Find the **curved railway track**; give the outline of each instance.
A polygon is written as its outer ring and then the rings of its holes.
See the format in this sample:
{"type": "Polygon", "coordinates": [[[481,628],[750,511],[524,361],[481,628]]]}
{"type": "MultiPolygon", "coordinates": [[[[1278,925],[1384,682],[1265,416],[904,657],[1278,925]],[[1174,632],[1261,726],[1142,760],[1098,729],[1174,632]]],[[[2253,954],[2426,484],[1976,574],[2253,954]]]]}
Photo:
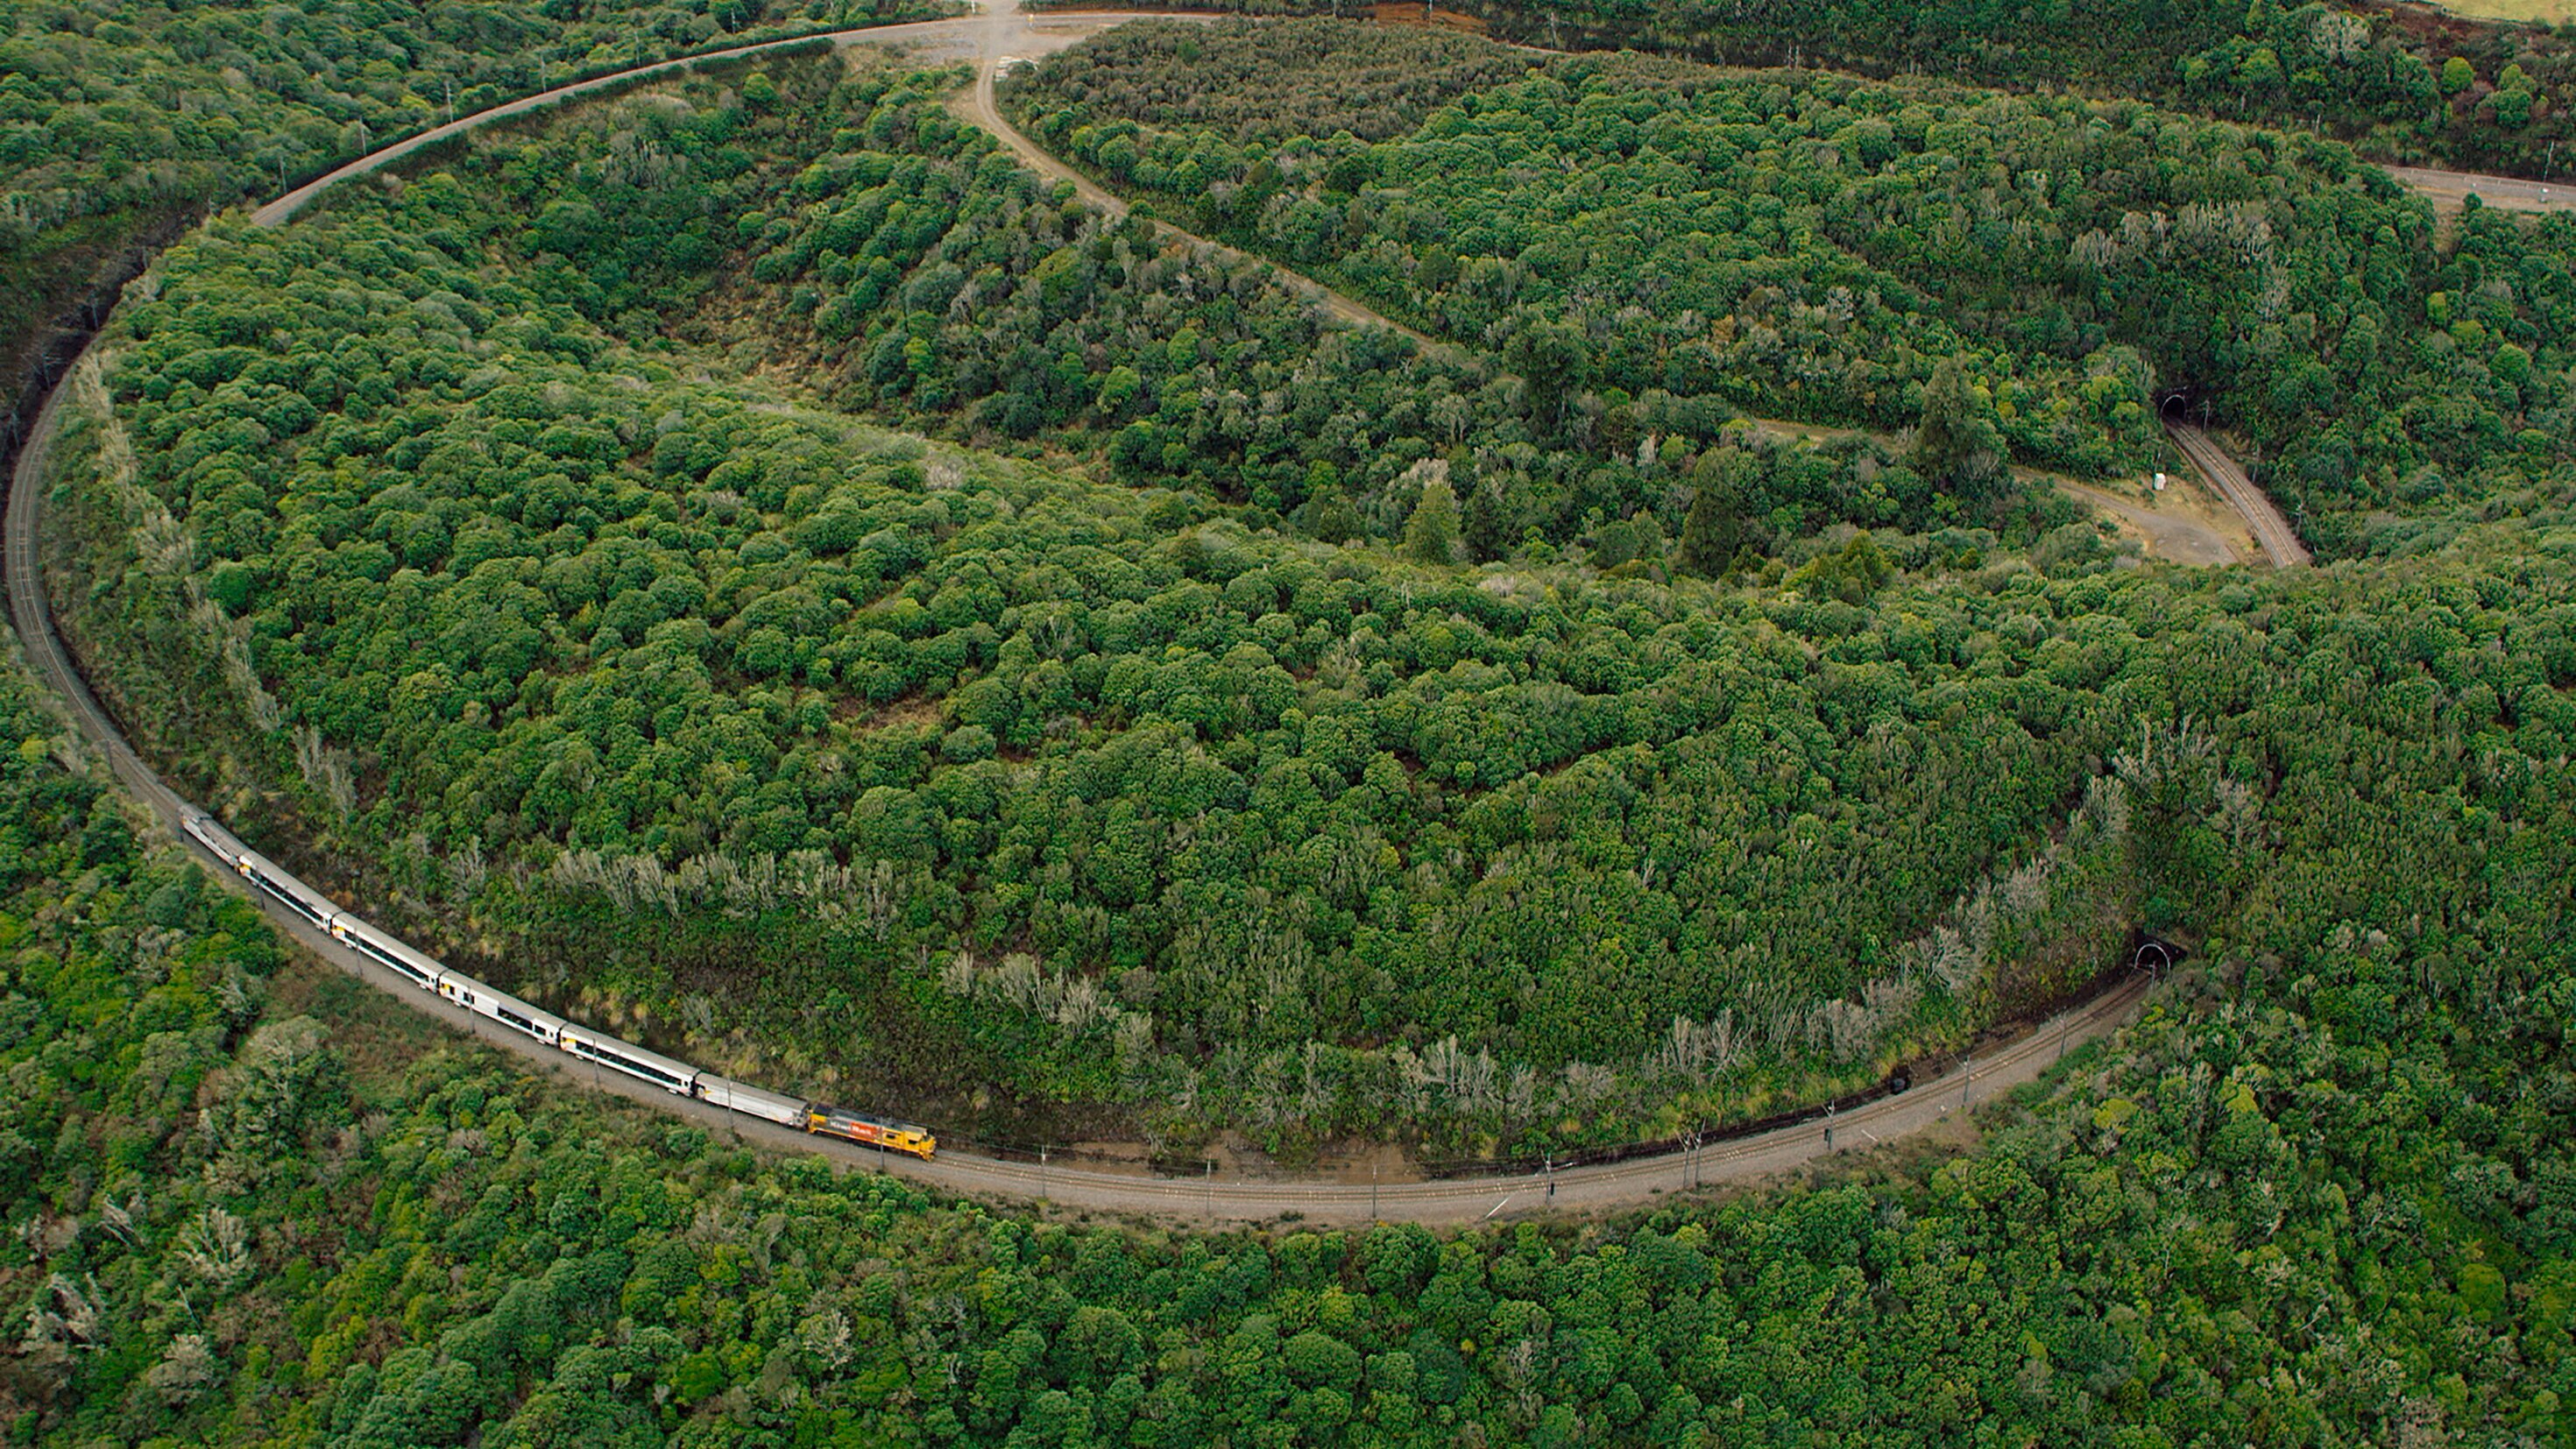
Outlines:
{"type": "Polygon", "coordinates": [[[2198,427],[2167,419],[2166,428],[2187,461],[2247,522],[2257,543],[2271,563],[2279,567],[2307,565],[2312,557],[2286,518],[2231,457],[2198,427]]]}
{"type": "MultiPolygon", "coordinates": [[[[822,1155],[848,1167],[873,1167],[964,1194],[1052,1203],[1068,1210],[1208,1222],[1271,1221],[1468,1223],[1512,1214],[1629,1208],[1665,1195],[1771,1176],[1814,1162],[1832,1150],[1865,1150],[1932,1127],[1976,1103],[2037,1079],[2066,1047],[2110,1033],[2138,1006],[2148,986],[2142,978],[2124,982],[1936,1080],[1845,1112],[1661,1156],[1523,1175],[1394,1182],[1226,1176],[1191,1179],[996,1159],[952,1149],[925,1163],[795,1131],[607,1074],[446,1001],[423,993],[250,889],[229,869],[215,877],[257,900],[275,928],[317,956],[533,1067],[778,1150],[822,1155]]],[[[72,726],[102,754],[117,779],[186,849],[199,849],[178,826],[185,803],[131,747],[122,729],[93,693],[55,628],[44,590],[39,547],[43,490],[69,384],[98,367],[86,345],[42,406],[11,472],[0,547],[11,619],[35,675],[58,695],[72,726]]],[[[262,225],[281,225],[321,190],[454,135],[561,100],[695,65],[813,42],[812,36],[650,66],[563,87],[475,114],[352,163],[255,211],[262,225]]],[[[839,46],[874,40],[980,40],[987,66],[1025,33],[1012,7],[980,18],[836,33],[824,38],[839,46]]]]}
{"type": "MultiPolygon", "coordinates": [[[[1131,214],[1131,204],[1042,147],[1011,124],[997,105],[994,58],[978,66],[976,82],[949,102],[951,112],[990,133],[1025,167],[1048,179],[1070,182],[1083,203],[1117,218],[1131,214]]],[[[1460,349],[1388,317],[1355,298],[1316,281],[1277,262],[1198,235],[1156,217],[1150,221],[1157,232],[1209,253],[1269,270],[1281,283],[1347,324],[1396,332],[1421,347],[1463,362],[1467,355],[1460,349]]],[[[1058,49],[1083,34],[1060,28],[1058,23],[1041,30],[1029,25],[1024,50],[1058,49]]],[[[1016,0],[996,0],[989,13],[998,24],[1019,18],[1016,0]]],[[[1206,21],[1217,17],[1197,14],[1136,17],[1206,21]]],[[[990,44],[987,52],[1009,54],[990,44]]]]}

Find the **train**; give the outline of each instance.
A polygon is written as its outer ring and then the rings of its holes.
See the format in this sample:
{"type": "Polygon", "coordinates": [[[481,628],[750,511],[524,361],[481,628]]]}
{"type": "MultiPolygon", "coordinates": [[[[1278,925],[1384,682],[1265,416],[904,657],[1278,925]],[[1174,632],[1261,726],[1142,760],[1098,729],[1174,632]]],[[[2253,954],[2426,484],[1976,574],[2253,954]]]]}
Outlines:
{"type": "Polygon", "coordinates": [[[599,1068],[622,1074],[677,1095],[803,1131],[930,1160],[938,1149],[935,1133],[918,1124],[783,1094],[731,1080],[569,1020],[448,967],[340,906],[237,838],[205,812],[187,807],[180,818],[187,834],[269,898],[356,953],[386,968],[404,982],[599,1068]]]}

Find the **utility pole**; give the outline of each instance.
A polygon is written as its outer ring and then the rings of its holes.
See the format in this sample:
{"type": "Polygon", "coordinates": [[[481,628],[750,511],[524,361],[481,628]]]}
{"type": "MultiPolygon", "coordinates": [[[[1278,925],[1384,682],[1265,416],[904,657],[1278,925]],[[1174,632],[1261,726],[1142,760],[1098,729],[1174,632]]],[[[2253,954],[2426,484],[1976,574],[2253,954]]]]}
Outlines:
{"type": "Polygon", "coordinates": [[[452,78],[446,78],[444,82],[445,86],[445,102],[448,124],[453,124],[455,119],[453,100],[453,83],[452,78]]]}
{"type": "Polygon", "coordinates": [[[1836,1102],[1829,1099],[1826,1111],[1826,1121],[1823,1133],[1824,1152],[1829,1156],[1835,1152],[1834,1140],[1834,1121],[1836,1110],[1836,1102]]]}
{"type": "Polygon", "coordinates": [[[1204,1161],[1205,1175],[1205,1213],[1212,1222],[1215,1218],[1213,1199],[1213,1176],[1214,1160],[1211,1158],[1204,1161]]]}
{"type": "Polygon", "coordinates": [[[1050,1149],[1048,1145],[1042,1144],[1039,1150],[1041,1171],[1039,1176],[1040,1196],[1041,1202],[1048,1199],[1047,1183],[1047,1162],[1050,1149]]]}
{"type": "Polygon", "coordinates": [[[1379,1165],[1372,1161],[1371,1194],[1371,1219],[1373,1223],[1379,1221],[1379,1165]]]}
{"type": "Polygon", "coordinates": [[[1972,1053],[1963,1053],[1963,1072],[1961,1105],[1964,1110],[1969,1104],[1971,1087],[1973,1079],[1973,1060],[1972,1053]]]}

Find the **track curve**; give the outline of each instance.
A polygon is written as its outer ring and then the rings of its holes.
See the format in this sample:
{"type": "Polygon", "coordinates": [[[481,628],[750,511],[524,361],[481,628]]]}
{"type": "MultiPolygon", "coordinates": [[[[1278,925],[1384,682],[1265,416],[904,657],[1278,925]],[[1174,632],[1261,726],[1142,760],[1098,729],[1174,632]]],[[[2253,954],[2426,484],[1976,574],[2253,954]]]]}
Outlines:
{"type": "MultiPolygon", "coordinates": [[[[1230,1177],[1193,1180],[1005,1161],[951,1150],[925,1163],[791,1130],[609,1075],[402,982],[387,970],[275,906],[228,870],[215,877],[257,900],[277,929],[315,955],[388,992],[403,1003],[530,1065],[777,1150],[820,1155],[845,1167],[885,1170],[947,1190],[990,1198],[1047,1202],[1069,1210],[1210,1223],[1298,1219],[1336,1224],[1381,1220],[1450,1225],[1548,1211],[1600,1211],[1639,1206],[1662,1195],[1773,1176],[1829,1155],[1828,1140],[1842,1150],[1867,1149],[1934,1126],[1975,1103],[2037,1079],[2067,1046],[2108,1034],[2144,999],[2148,982],[2135,978],[2070,1009],[2013,1042],[1926,1084],[1828,1119],[1814,1119],[1686,1152],[1538,1174],[1387,1183],[1230,1177]]],[[[56,630],[44,590],[39,547],[43,491],[68,391],[99,381],[94,342],[83,347],[43,405],[11,472],[0,540],[10,616],[32,672],[57,695],[70,725],[102,754],[117,779],[186,850],[199,850],[178,825],[185,802],[130,746],[121,728],[92,692],[56,630]]],[[[458,134],[573,97],[694,65],[813,43],[811,36],[637,68],[507,103],[388,147],[270,202],[252,215],[261,225],[281,225],[322,190],[458,134]]],[[[824,37],[837,46],[880,40],[976,38],[993,55],[994,16],[837,33],[824,37]]]]}
{"type": "Polygon", "coordinates": [[[2185,458],[2247,522],[2264,554],[2276,567],[2293,567],[2309,564],[2313,558],[2286,517],[2223,449],[2200,428],[2167,418],[2166,428],[2185,458]]]}
{"type": "Polygon", "coordinates": [[[253,223],[271,228],[285,223],[318,195],[344,181],[373,172],[431,146],[495,123],[616,87],[677,74],[701,65],[723,64],[824,41],[839,50],[856,44],[935,40],[971,34],[986,21],[969,17],[816,33],[648,64],[548,89],[497,105],[374,150],[262,205],[251,213],[253,223]]]}

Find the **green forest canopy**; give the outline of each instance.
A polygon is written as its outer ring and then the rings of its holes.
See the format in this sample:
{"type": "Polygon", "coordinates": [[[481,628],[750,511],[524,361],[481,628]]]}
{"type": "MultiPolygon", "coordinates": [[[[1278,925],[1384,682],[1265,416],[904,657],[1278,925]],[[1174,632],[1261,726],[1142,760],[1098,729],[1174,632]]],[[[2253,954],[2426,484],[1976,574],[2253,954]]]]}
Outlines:
{"type": "MultiPolygon", "coordinates": [[[[2576,26],[2480,22],[2428,5],[2359,6],[2199,0],[2001,7],[1974,0],[1828,0],[1824,3],[1710,3],[1706,0],[1463,0],[1437,9],[1474,16],[1498,41],[1557,50],[1635,50],[1719,64],[1840,70],[1878,77],[1933,75],[2000,89],[2133,98],[2235,120],[2318,131],[2353,143],[2375,160],[2532,176],[2564,176],[2549,148],[2576,138],[2567,106],[2576,76],[2576,26]]],[[[1192,8],[1271,16],[1349,15],[1339,0],[1212,0],[1192,8]]],[[[1096,9],[1100,0],[1040,0],[1030,8],[1096,9]]],[[[1161,9],[1151,0],[1130,0],[1125,9],[1161,9]]]]}
{"type": "Polygon", "coordinates": [[[0,18],[0,407],[16,406],[24,349],[95,280],[113,280],[115,254],[156,237],[181,215],[274,191],[409,132],[581,74],[743,39],[830,24],[862,25],[936,11],[904,0],[600,0],[547,0],[543,5],[464,0],[408,8],[349,0],[171,5],[123,0],[80,3],[13,3],[0,18]]]}
{"type": "MultiPolygon", "coordinates": [[[[2576,479],[2576,218],[2470,214],[2454,238],[2437,234],[2429,208],[2337,144],[2114,102],[1995,95],[1924,82],[1869,82],[1827,73],[1733,72],[1634,58],[1552,60],[1502,84],[1472,61],[1506,53],[1480,40],[1301,20],[1259,25],[1128,24],[1046,61],[1009,98],[1034,135],[1117,184],[1184,211],[1209,233],[1315,272],[1439,336],[1490,349],[1522,379],[1526,427],[1543,444],[1576,430],[1607,435],[1613,461],[1639,437],[1705,435],[1734,410],[1890,429],[1914,423],[1935,365],[1960,359],[1973,375],[2000,440],[2021,460],[2096,475],[2151,466],[2159,401],[2180,390],[2249,432],[2263,450],[2269,488],[2329,553],[2405,545],[2441,507],[2576,479]],[[1382,52],[1454,57],[1422,68],[1424,85],[1390,100],[1363,63],[1382,52]],[[1235,105],[1180,84],[1230,53],[1235,105]]],[[[1966,478],[1941,476],[1929,506],[1892,484],[1874,525],[1914,521],[1976,497],[1966,478]]]]}
{"type": "MultiPolygon", "coordinates": [[[[1987,563],[1991,534],[1853,536],[1749,593],[1602,575],[1534,553],[1482,575],[1299,538],[1200,495],[1119,487],[868,434],[748,391],[688,382],[696,321],[611,336],[635,298],[724,302],[711,255],[826,232],[810,264],[903,257],[879,297],[934,319],[1020,247],[1081,259],[1091,290],[1167,333],[1163,379],[1211,364],[1179,270],[1143,234],[1073,217],[901,82],[853,81],[830,160],[763,160],[830,80],[802,72],[767,113],[715,83],[557,126],[558,148],[499,142],[471,166],[371,193],[289,233],[219,232],[172,254],[124,321],[112,381],[141,488],[85,494],[87,628],[136,719],[160,720],[207,798],[259,834],[259,792],[283,786],[297,803],[275,823],[342,852],[354,892],[431,933],[489,942],[496,974],[569,1009],[637,1010],[668,1042],[827,1090],[841,1080],[1007,1130],[1038,1100],[1103,1105],[1172,1140],[1231,1122],[1288,1148],[1347,1131],[1420,1131],[1449,1150],[1609,1139],[1742,1112],[1810,1077],[1849,1080],[2080,980],[2132,924],[2200,934],[2323,816],[2286,761],[2334,775],[2305,722],[2346,680],[2310,666],[2314,634],[2401,567],[2320,582],[2123,571],[2078,547],[1987,563]],[[2202,741],[2188,783],[2138,799],[2162,730],[2202,741]],[[790,215],[725,219],[726,196],[773,194],[781,174],[817,199],[790,215]],[[581,220],[602,209],[665,217],[646,256],[581,220]],[[961,172],[1005,202],[952,229],[948,187],[961,172]],[[543,177],[570,192],[534,215],[495,202],[543,177]],[[153,544],[164,510],[200,551],[179,569],[153,544]]],[[[2405,671],[2407,649],[2356,637],[2345,672],[2405,671]]],[[[1758,461],[1717,440],[1688,476],[1720,481],[1758,461]]],[[[939,376],[937,330],[899,352],[916,381],[939,376]]],[[[1211,331],[1241,310],[1225,291],[1203,308],[1211,331]]]]}
{"type": "Polygon", "coordinates": [[[2564,547],[2551,571],[2444,557],[2307,610],[2319,686],[2353,679],[2340,650],[2393,630],[2439,651],[2395,685],[2354,683],[2304,710],[2321,751],[2365,750],[2372,789],[2347,789],[2304,760],[2287,777],[2325,811],[2220,921],[2206,957],[2103,1055],[2079,1052],[2055,1099],[1959,1159],[1600,1224],[1187,1235],[1017,1220],[813,1160],[771,1161],[521,1071],[310,963],[289,964],[255,910],[128,824],[131,809],[31,703],[15,667],[0,675],[0,1066],[0,1287],[17,1351],[0,1360],[0,1417],[13,1443],[507,1445],[1042,1443],[1056,1445],[1716,1444],[1759,1438],[1941,1446],[1977,1431],[2056,1444],[2347,1443],[2404,1434],[2566,1436],[2576,1389],[2575,967],[2564,938],[2570,862],[2568,642],[2507,656],[2477,638],[2513,615],[2570,617],[2564,547]],[[2555,661],[2556,685],[2502,689],[2530,658],[2555,661]],[[2463,750],[2423,747],[2432,719],[2454,720],[2463,750]]]}
{"type": "MultiPolygon", "coordinates": [[[[10,1443],[1383,1445],[1816,1443],[2555,1442],[2576,1434],[2576,967],[2563,928],[2576,904],[2576,520],[2540,463],[2461,443],[2469,481],[2375,497],[2349,563],[2279,575],[2124,568],[2026,501],[1987,501],[2000,530],[1856,507],[1885,453],[1772,449],[1721,425],[1570,513],[1552,501],[1496,549],[1465,489],[1456,548],[1414,506],[1478,475],[1431,447],[1374,476],[1307,402],[1383,365],[1452,376],[1461,429],[1528,428],[1507,375],[1302,327],[1269,282],[1075,215],[925,103],[936,86],[863,78],[814,123],[831,79],[782,67],[786,107],[758,116],[716,85],[581,116],[279,234],[223,229],[171,252],[127,316],[55,497],[76,544],[58,598],[114,697],[191,791],[389,921],[632,1033],[819,1086],[829,1068],[979,1122],[972,1091],[1116,1104],[1176,1138],[1239,1123],[1276,1145],[1407,1121],[1447,1144],[1594,1140],[1812,1085],[2076,979],[2139,922],[2199,947],[2143,1023],[1965,1155],[1602,1224],[1179,1235],[1017,1220],[570,1096],[285,953],[254,911],[163,844],[0,666],[0,1240],[0,1422],[10,1443]],[[735,373],[742,357],[823,357],[840,397],[951,432],[1057,449],[1018,463],[861,426],[735,373]],[[1188,425],[1219,381],[1284,403],[1201,478],[1188,425]],[[770,353],[725,353],[757,266],[813,320],[770,353]],[[1728,586],[1659,576],[1671,536],[1687,560],[1747,537],[1783,557],[1728,586]],[[994,349],[943,319],[966,296],[1015,298],[994,349]],[[1282,456],[1313,496],[1254,492],[1282,456]],[[1044,260],[1030,294],[987,279],[1044,260]]],[[[2414,379],[2503,328],[2531,358],[2565,357],[2564,237],[2482,221],[2397,267],[2414,379]]],[[[1430,122],[1420,94],[1380,108],[1395,147],[1430,122]]]]}

